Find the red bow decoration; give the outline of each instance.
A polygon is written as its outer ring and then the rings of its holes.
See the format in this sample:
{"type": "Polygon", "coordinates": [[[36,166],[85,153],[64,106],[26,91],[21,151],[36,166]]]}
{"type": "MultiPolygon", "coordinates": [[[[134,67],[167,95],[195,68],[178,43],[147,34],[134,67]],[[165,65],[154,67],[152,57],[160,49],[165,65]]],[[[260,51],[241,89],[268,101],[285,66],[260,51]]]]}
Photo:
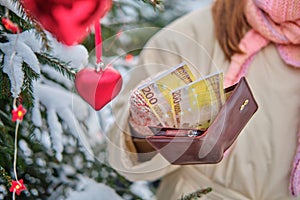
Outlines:
{"type": "Polygon", "coordinates": [[[65,44],[69,45],[73,45],[82,41],[86,37],[89,32],[89,28],[92,24],[98,20],[103,17],[110,8],[112,4],[112,0],[21,0],[22,4],[29,16],[31,16],[39,22],[45,29],[53,34],[57,39],[65,44]]]}

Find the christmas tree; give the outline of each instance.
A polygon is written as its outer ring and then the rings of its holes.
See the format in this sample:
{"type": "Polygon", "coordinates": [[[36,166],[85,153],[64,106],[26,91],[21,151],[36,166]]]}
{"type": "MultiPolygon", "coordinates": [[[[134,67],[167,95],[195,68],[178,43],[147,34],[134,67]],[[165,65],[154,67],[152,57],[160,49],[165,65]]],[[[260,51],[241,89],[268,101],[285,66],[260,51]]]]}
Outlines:
{"type": "MultiPolygon", "coordinates": [[[[59,42],[36,21],[25,13],[23,8],[18,0],[1,0],[0,5],[0,154],[0,199],[75,199],[79,197],[79,191],[88,190],[92,194],[96,185],[98,191],[102,189],[102,194],[109,194],[108,198],[118,199],[119,195],[126,199],[138,199],[131,189],[134,185],[126,180],[106,164],[105,142],[103,134],[110,123],[109,119],[110,111],[109,107],[104,108],[101,112],[97,112],[79,97],[74,87],[74,76],[78,70],[91,65],[91,60],[96,59],[92,55],[95,46],[92,32],[81,45],[67,46],[59,42]]],[[[189,11],[189,9],[183,10],[180,1],[165,1],[162,5],[161,1],[143,1],[128,0],[115,2],[110,11],[102,21],[102,30],[103,40],[107,41],[108,48],[103,53],[108,62],[116,57],[122,58],[113,64],[121,73],[134,65],[134,61],[148,38],[158,30],[176,18],[189,11]],[[158,27],[150,33],[129,31],[135,28],[153,26],[158,27]],[[125,48],[127,42],[136,47],[132,50],[125,48]],[[178,10],[167,15],[168,11],[178,10]],[[159,15],[159,20],[154,20],[159,15]]],[[[148,183],[138,183],[148,185],[148,183]]]]}

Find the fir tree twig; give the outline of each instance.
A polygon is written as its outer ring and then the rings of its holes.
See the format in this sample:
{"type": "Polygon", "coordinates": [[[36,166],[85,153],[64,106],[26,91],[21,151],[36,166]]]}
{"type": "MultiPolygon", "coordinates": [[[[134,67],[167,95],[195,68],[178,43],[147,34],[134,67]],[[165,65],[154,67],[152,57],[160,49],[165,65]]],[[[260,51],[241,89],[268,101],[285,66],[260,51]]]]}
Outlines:
{"type": "Polygon", "coordinates": [[[181,198],[180,200],[190,200],[200,198],[204,195],[205,195],[212,191],[212,188],[210,187],[207,188],[198,190],[182,197],[181,198]]]}
{"type": "Polygon", "coordinates": [[[10,187],[12,182],[12,179],[1,165],[0,167],[0,178],[4,179],[6,182],[8,187],[10,187]]]}
{"type": "MultiPolygon", "coordinates": [[[[49,44],[50,43],[47,37],[47,35],[45,31],[36,19],[27,12],[25,12],[25,10],[22,4],[17,0],[12,0],[18,10],[19,14],[21,15],[18,20],[19,22],[19,24],[22,28],[23,29],[27,30],[33,28],[35,29],[37,33],[37,37],[41,39],[43,46],[44,49],[49,51],[51,48],[49,44]]],[[[16,17],[15,15],[14,17],[16,17]]]]}
{"type": "Polygon", "coordinates": [[[43,48],[44,49],[48,51],[52,50],[51,49],[51,47],[49,43],[50,43],[49,41],[46,33],[42,27],[36,20],[31,17],[30,18],[31,20],[34,26],[34,27],[38,34],[38,37],[40,37],[42,42],[43,48]]]}
{"type": "Polygon", "coordinates": [[[22,88],[21,96],[22,96],[23,105],[27,106],[25,107],[29,107],[33,106],[34,95],[33,92],[33,80],[37,80],[40,76],[40,75],[36,73],[29,67],[27,63],[24,62],[23,65],[22,69],[24,73],[25,74],[23,83],[22,88]]]}
{"type": "Polygon", "coordinates": [[[46,64],[52,67],[57,71],[61,73],[62,75],[67,76],[70,80],[74,80],[75,75],[76,73],[75,69],[72,68],[68,66],[68,63],[62,61],[46,53],[35,53],[38,59],[41,64],[46,64]]]}

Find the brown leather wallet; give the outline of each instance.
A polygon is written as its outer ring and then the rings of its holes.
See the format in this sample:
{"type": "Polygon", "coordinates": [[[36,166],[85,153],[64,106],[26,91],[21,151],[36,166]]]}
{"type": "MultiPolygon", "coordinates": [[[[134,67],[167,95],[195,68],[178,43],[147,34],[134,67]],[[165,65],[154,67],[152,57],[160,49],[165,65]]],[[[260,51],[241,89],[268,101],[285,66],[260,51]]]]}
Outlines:
{"type": "Polygon", "coordinates": [[[258,108],[257,104],[245,78],[243,76],[237,84],[225,89],[225,93],[230,94],[228,98],[215,119],[208,129],[204,131],[171,128],[161,127],[150,127],[154,134],[153,136],[147,136],[146,139],[149,144],[166,158],[170,163],[179,165],[194,164],[202,164],[217,163],[222,160],[224,152],[231,146],[238,136],[241,131],[245,126],[258,108]]]}

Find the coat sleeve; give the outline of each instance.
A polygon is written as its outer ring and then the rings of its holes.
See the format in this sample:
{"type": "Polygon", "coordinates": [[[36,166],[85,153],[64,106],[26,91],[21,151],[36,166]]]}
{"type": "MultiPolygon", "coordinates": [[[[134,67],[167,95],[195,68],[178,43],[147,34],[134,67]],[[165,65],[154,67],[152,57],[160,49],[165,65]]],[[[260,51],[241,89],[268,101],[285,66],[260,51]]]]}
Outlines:
{"type": "MultiPolygon", "coordinates": [[[[149,160],[140,163],[137,158],[138,154],[132,141],[128,122],[129,114],[129,97],[133,89],[143,80],[147,78],[171,67],[175,66],[184,61],[191,67],[193,72],[199,76],[208,74],[212,72],[211,67],[213,64],[208,55],[213,52],[215,42],[212,27],[212,20],[209,7],[192,13],[191,13],[177,20],[167,27],[155,34],[150,40],[144,48],[140,56],[140,60],[138,65],[128,72],[123,78],[130,80],[125,85],[121,92],[112,104],[113,110],[112,112],[115,119],[115,122],[108,134],[108,142],[109,164],[128,179],[133,181],[140,180],[154,180],[163,176],[181,167],[180,166],[172,165],[167,161],[158,153],[149,160]],[[206,23],[199,24],[199,18],[206,19],[206,23]],[[199,69],[198,66],[205,66],[203,69],[199,69]],[[203,30],[206,30],[205,37],[204,35],[203,30]]],[[[153,28],[145,28],[145,32],[154,31],[153,28]]]]}
{"type": "MultiPolygon", "coordinates": [[[[129,71],[128,76],[129,81],[126,84],[120,94],[112,104],[112,112],[115,119],[114,125],[108,133],[108,142],[109,164],[121,174],[131,181],[142,180],[154,180],[178,168],[178,166],[171,166],[160,154],[156,153],[151,159],[144,162],[138,162],[138,153],[132,141],[128,120],[129,120],[129,99],[131,92],[141,81],[174,65],[180,63],[180,59],[174,55],[170,61],[170,56],[156,49],[169,48],[167,44],[162,44],[160,41],[162,36],[158,37],[156,36],[148,42],[146,49],[145,47],[141,55],[139,64],[129,71]]],[[[141,156],[147,156],[146,154],[141,156]]]]}

